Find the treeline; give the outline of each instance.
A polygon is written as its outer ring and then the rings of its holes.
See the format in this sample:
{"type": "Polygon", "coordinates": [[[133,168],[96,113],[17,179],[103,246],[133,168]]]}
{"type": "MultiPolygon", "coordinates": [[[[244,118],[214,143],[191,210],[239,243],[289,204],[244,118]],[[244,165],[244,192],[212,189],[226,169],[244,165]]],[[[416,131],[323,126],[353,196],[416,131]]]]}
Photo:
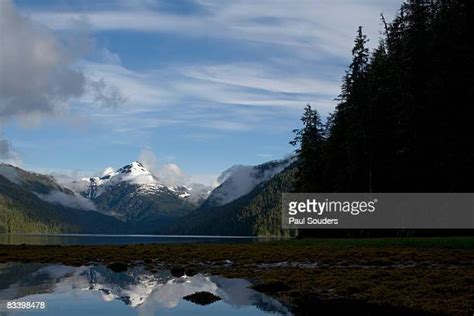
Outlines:
{"type": "Polygon", "coordinates": [[[382,17],[384,31],[377,48],[370,52],[367,48],[367,38],[359,27],[352,52],[352,61],[344,76],[336,110],[324,123],[317,112],[308,105],[302,118],[303,128],[295,131],[296,137],[292,143],[298,147],[299,161],[296,183],[296,191],[303,192],[474,192],[474,186],[474,54],[472,40],[474,18],[473,9],[474,2],[467,0],[412,0],[402,4],[398,14],[390,24],[382,17]]]}
{"type": "Polygon", "coordinates": [[[48,216],[55,215],[49,212],[39,205],[34,205],[34,211],[32,211],[21,204],[8,197],[3,195],[0,187],[0,233],[51,233],[80,232],[79,228],[73,225],[59,222],[54,218],[48,218],[48,216]]]}
{"type": "Polygon", "coordinates": [[[124,223],[112,217],[100,214],[93,211],[84,211],[48,203],[40,199],[33,193],[12,182],[0,175],[0,233],[128,233],[128,226],[124,223]]]}

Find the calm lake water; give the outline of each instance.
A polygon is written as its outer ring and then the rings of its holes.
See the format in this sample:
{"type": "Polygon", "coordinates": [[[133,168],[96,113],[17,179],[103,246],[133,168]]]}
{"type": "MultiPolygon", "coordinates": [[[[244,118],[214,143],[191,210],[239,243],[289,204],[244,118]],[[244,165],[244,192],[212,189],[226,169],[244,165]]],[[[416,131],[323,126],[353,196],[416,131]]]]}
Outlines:
{"type": "Polygon", "coordinates": [[[247,243],[274,240],[274,238],[264,238],[241,236],[184,236],[174,235],[170,236],[164,235],[106,235],[84,234],[0,234],[0,244],[22,244],[45,245],[111,245],[134,244],[163,243],[163,244],[176,243],[247,243]]]}
{"type": "Polygon", "coordinates": [[[59,265],[28,263],[29,264],[8,263],[0,265],[0,315],[21,315],[25,314],[38,315],[138,315],[142,316],[157,315],[290,315],[289,311],[279,302],[265,295],[250,289],[251,283],[243,279],[229,279],[218,276],[197,274],[192,276],[173,277],[167,269],[152,273],[141,267],[136,267],[120,273],[114,272],[101,265],[76,267],[59,265]],[[183,297],[201,291],[208,292],[218,296],[222,300],[203,306],[183,299],[183,297]],[[7,309],[7,302],[45,302],[45,308],[34,311],[15,311],[7,309]]]}

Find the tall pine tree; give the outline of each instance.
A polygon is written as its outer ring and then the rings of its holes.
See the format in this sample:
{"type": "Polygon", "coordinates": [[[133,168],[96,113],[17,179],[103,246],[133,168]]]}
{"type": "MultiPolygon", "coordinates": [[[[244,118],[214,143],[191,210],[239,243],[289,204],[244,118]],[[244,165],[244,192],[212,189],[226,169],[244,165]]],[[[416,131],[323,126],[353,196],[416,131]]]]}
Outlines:
{"type": "Polygon", "coordinates": [[[303,123],[303,129],[294,129],[295,136],[294,140],[289,143],[295,146],[300,146],[295,151],[298,157],[298,170],[296,173],[296,179],[295,188],[296,192],[319,192],[324,186],[324,181],[322,176],[324,168],[324,128],[319,113],[308,104],[305,108],[301,120],[303,123]]]}
{"type": "Polygon", "coordinates": [[[341,94],[338,99],[339,103],[334,114],[331,119],[329,125],[328,153],[327,159],[329,168],[326,177],[333,190],[339,192],[348,192],[367,191],[371,190],[371,178],[369,164],[369,101],[367,74],[369,55],[369,51],[366,46],[367,38],[362,31],[362,27],[359,27],[352,52],[353,59],[343,79],[341,94]]]}

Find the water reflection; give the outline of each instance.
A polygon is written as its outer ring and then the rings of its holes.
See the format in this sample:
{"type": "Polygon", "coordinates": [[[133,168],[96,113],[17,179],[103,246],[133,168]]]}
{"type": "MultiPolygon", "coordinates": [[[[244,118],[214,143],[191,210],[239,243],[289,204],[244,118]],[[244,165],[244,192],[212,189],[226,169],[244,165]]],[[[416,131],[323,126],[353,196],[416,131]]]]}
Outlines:
{"type": "MultiPolygon", "coordinates": [[[[5,312],[6,301],[16,300],[21,301],[46,301],[48,310],[41,312],[50,315],[96,315],[184,315],[188,314],[217,315],[260,315],[275,314],[284,315],[289,314],[288,310],[279,302],[249,288],[250,282],[243,279],[228,279],[221,277],[198,274],[193,276],[173,277],[168,270],[151,273],[139,266],[126,272],[116,273],[103,266],[95,266],[73,267],[61,265],[27,264],[9,264],[0,264],[0,301],[5,312]],[[218,296],[223,300],[206,306],[202,306],[183,300],[182,297],[204,290],[218,296]]],[[[5,315],[13,315],[13,311],[8,311],[5,315]]]]}

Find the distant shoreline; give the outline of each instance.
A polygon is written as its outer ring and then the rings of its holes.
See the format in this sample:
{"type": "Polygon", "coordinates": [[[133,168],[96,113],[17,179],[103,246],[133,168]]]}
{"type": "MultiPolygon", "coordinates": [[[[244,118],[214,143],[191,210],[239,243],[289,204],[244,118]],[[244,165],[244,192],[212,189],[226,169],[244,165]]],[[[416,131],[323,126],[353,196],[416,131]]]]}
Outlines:
{"type": "Polygon", "coordinates": [[[203,243],[251,243],[269,241],[281,240],[285,239],[280,237],[246,236],[224,236],[202,235],[147,235],[141,234],[137,235],[115,234],[81,234],[73,233],[69,234],[33,233],[16,233],[14,234],[0,234],[0,245],[19,245],[23,244],[30,245],[61,245],[66,246],[81,245],[85,246],[104,245],[121,245],[144,244],[157,244],[188,243],[192,244],[203,243]]]}
{"type": "Polygon", "coordinates": [[[92,234],[70,233],[72,234],[64,233],[0,233],[0,236],[4,235],[17,236],[69,236],[82,237],[80,236],[89,237],[136,237],[159,238],[212,238],[233,239],[237,239],[241,238],[244,239],[267,238],[282,239],[278,236],[231,236],[211,235],[163,235],[141,234],[92,234]]]}

